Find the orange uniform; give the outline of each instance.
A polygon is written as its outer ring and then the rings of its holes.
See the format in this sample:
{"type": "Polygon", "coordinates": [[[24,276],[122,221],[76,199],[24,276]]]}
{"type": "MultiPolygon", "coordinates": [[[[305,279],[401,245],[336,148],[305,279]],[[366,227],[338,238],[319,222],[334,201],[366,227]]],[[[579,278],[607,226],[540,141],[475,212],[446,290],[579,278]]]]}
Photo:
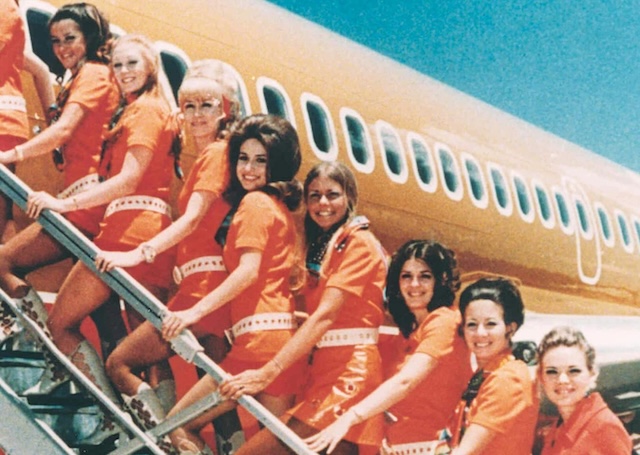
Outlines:
{"type": "Polygon", "coordinates": [[[2,44],[0,54],[0,104],[0,150],[8,150],[28,138],[28,122],[25,101],[23,97],[20,73],[23,67],[23,55],[25,44],[25,32],[19,9],[15,0],[0,0],[0,10],[3,16],[0,22],[0,44],[2,44]]]}
{"type": "MultiPolygon", "coordinates": [[[[271,325],[278,323],[270,319],[268,314],[288,315],[293,320],[294,303],[290,288],[290,276],[293,265],[296,241],[296,229],[292,215],[283,203],[260,191],[253,191],[244,196],[230,225],[223,254],[226,267],[231,272],[238,266],[242,251],[247,248],[261,251],[262,257],[257,281],[246,289],[230,303],[232,325],[237,326],[244,318],[263,315],[271,325]]],[[[293,335],[295,328],[246,331],[235,338],[231,349],[221,366],[232,374],[237,374],[248,368],[259,368],[272,358],[286,343],[293,335]]],[[[296,393],[301,372],[298,364],[284,371],[264,392],[276,395],[296,393]]]]}
{"type": "Polygon", "coordinates": [[[560,455],[579,454],[602,455],[627,455],[632,453],[632,441],[620,420],[608,407],[599,393],[593,392],[579,403],[567,422],[555,423],[550,429],[549,433],[545,435],[542,455],[560,455]]]}
{"type": "MultiPolygon", "coordinates": [[[[105,156],[110,160],[110,175],[116,175],[121,171],[127,151],[133,146],[142,146],[152,151],[153,156],[138,185],[132,196],[117,199],[109,204],[95,241],[99,248],[110,251],[128,251],[153,237],[171,224],[170,213],[161,210],[168,208],[169,188],[173,171],[173,157],[170,152],[174,135],[173,124],[169,120],[169,107],[160,99],[145,94],[126,107],[119,123],[112,132],[113,140],[105,156]],[[138,203],[144,203],[154,197],[153,206],[159,210],[137,208],[128,209],[138,203]],[[114,207],[123,207],[124,209],[111,212],[114,207]]],[[[175,250],[171,249],[160,254],[152,264],[144,263],[126,270],[142,284],[165,288],[169,286],[175,258],[175,250]]]]}
{"type": "MultiPolygon", "coordinates": [[[[375,236],[369,230],[353,229],[353,224],[338,229],[329,245],[321,266],[319,279],[315,284],[311,279],[305,290],[307,311],[312,314],[319,306],[324,290],[330,287],[339,289],[347,295],[336,320],[329,330],[354,329],[378,329],[383,320],[383,292],[386,276],[386,255],[375,236]]],[[[314,350],[307,382],[296,406],[288,412],[308,425],[319,430],[324,428],[378,387],[383,379],[380,355],[376,343],[322,347],[314,350]]],[[[344,439],[371,448],[380,446],[383,435],[383,416],[379,415],[352,427],[344,439]]]]}
{"type": "MultiPolygon", "coordinates": [[[[110,70],[106,65],[87,61],[78,71],[69,88],[69,97],[63,108],[75,103],[82,107],[85,115],[72,138],[64,145],[64,188],[67,188],[80,179],[88,175],[97,173],[101,149],[106,129],[113,113],[117,107],[119,98],[119,92],[110,70]]],[[[92,237],[99,232],[99,224],[104,215],[105,206],[101,206],[88,209],[64,213],[65,218],[92,237]]]]}
{"type": "Polygon", "coordinates": [[[459,334],[458,329],[461,322],[461,316],[459,310],[446,307],[441,307],[430,313],[409,338],[405,352],[399,353],[398,372],[413,353],[425,353],[438,362],[434,370],[403,400],[392,407],[389,411],[399,420],[387,427],[387,440],[392,445],[435,440],[439,431],[447,426],[472,374],[469,352],[463,339],[459,334]]]}
{"type": "Polygon", "coordinates": [[[472,402],[469,411],[469,424],[478,424],[495,432],[495,436],[486,448],[478,455],[489,454],[529,455],[532,449],[535,429],[538,415],[539,403],[538,393],[527,366],[524,362],[515,359],[508,353],[491,362],[484,370],[490,373],[479,388],[477,397],[472,402]]]}
{"type": "MultiPolygon", "coordinates": [[[[176,266],[180,272],[178,276],[186,275],[179,284],[178,292],[167,305],[172,311],[187,310],[223,282],[228,274],[221,260],[219,269],[187,274],[183,271],[197,263],[201,257],[200,264],[208,258],[222,258],[223,247],[214,240],[214,235],[231,207],[221,196],[229,179],[228,168],[227,141],[217,141],[207,147],[194,163],[179,194],[178,205],[180,212],[184,213],[191,195],[196,191],[209,192],[215,195],[216,199],[191,234],[181,241],[177,250],[176,266]]],[[[211,313],[195,324],[200,330],[224,337],[224,331],[230,327],[230,304],[211,313]]]]}

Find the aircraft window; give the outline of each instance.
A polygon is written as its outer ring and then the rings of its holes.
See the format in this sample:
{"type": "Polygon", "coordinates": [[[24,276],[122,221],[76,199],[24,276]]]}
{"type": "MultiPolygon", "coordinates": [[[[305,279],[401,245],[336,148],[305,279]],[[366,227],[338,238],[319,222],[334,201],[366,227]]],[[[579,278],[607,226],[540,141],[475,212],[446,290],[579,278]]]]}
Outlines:
{"type": "Polygon", "coordinates": [[[322,100],[318,97],[304,92],[302,99],[303,112],[306,123],[306,127],[311,146],[318,158],[327,161],[334,161],[337,157],[338,150],[335,138],[335,130],[326,106],[322,100]]]}
{"type": "Polygon", "coordinates": [[[546,189],[542,183],[534,180],[532,183],[534,188],[536,197],[535,198],[537,210],[542,223],[545,227],[550,229],[555,226],[555,220],[551,206],[550,200],[546,189]]]}
{"type": "Polygon", "coordinates": [[[573,226],[572,219],[569,212],[568,207],[565,195],[561,191],[561,189],[556,187],[553,190],[554,197],[558,218],[560,221],[560,226],[564,233],[568,235],[573,234],[573,226]]]}
{"type": "Polygon", "coordinates": [[[463,152],[462,157],[464,165],[463,169],[466,177],[467,184],[469,191],[472,196],[472,201],[478,208],[486,208],[488,205],[488,198],[486,190],[484,178],[477,160],[470,155],[463,152]]]}
{"type": "Polygon", "coordinates": [[[437,187],[437,181],[435,173],[435,168],[433,156],[430,149],[421,137],[415,133],[411,132],[407,135],[409,150],[412,155],[412,160],[414,168],[414,172],[420,187],[424,190],[432,193],[436,191],[437,187]]]}
{"type": "Polygon", "coordinates": [[[579,221],[579,225],[582,233],[585,237],[590,239],[594,235],[591,229],[591,225],[589,221],[589,217],[584,203],[581,199],[575,199],[575,206],[579,221]]]}
{"type": "Polygon", "coordinates": [[[619,233],[621,238],[623,242],[624,249],[628,252],[633,252],[633,246],[632,239],[630,234],[627,220],[623,213],[619,210],[615,210],[615,217],[617,221],[619,233]]]}
{"type": "Polygon", "coordinates": [[[280,116],[290,121],[295,127],[295,124],[291,102],[283,87],[275,81],[264,77],[260,77],[257,82],[258,90],[262,111],[271,114],[280,116]]]}
{"type": "Polygon", "coordinates": [[[404,152],[398,133],[391,125],[380,120],[376,122],[376,131],[385,169],[390,179],[397,183],[402,183],[406,182],[408,175],[404,152]]]}
{"type": "Polygon", "coordinates": [[[534,212],[532,207],[530,194],[524,178],[512,172],[512,180],[516,196],[517,203],[521,217],[527,222],[531,223],[534,219],[534,212]]]}
{"type": "Polygon", "coordinates": [[[340,116],[348,153],[352,163],[359,172],[370,173],[373,171],[375,162],[373,158],[371,139],[364,119],[354,110],[347,108],[342,108],[340,112],[340,116]]]}
{"type": "Polygon", "coordinates": [[[633,224],[636,236],[636,241],[640,249],[640,220],[634,216],[633,219],[633,224]]]}
{"type": "Polygon", "coordinates": [[[611,228],[611,224],[609,216],[606,210],[602,204],[595,202],[594,205],[596,212],[598,216],[598,223],[600,228],[600,232],[602,237],[605,244],[610,247],[614,245],[614,239],[613,234],[611,228]]]}
{"type": "Polygon", "coordinates": [[[183,58],[177,54],[167,50],[161,50],[160,53],[162,64],[176,102],[178,98],[178,91],[188,67],[188,63],[183,58]]]}
{"type": "Polygon", "coordinates": [[[451,151],[443,144],[436,144],[437,156],[439,163],[439,169],[441,178],[444,184],[445,193],[453,200],[460,201],[463,196],[463,189],[460,183],[460,174],[458,166],[451,151]]]}
{"type": "Polygon", "coordinates": [[[53,53],[48,26],[48,22],[56,8],[52,8],[52,11],[47,11],[43,8],[37,7],[29,7],[26,11],[26,17],[30,36],[31,36],[32,49],[34,53],[48,65],[50,71],[57,76],[62,76],[65,70],[53,53]]]}
{"type": "Polygon", "coordinates": [[[504,216],[510,216],[512,212],[512,204],[506,180],[502,169],[493,163],[489,163],[488,166],[489,173],[493,195],[497,210],[504,216]]]}
{"type": "MultiPolygon", "coordinates": [[[[232,74],[235,80],[235,92],[236,96],[239,101],[240,105],[240,116],[243,117],[250,115],[251,111],[248,99],[247,89],[242,77],[234,67],[223,61],[221,62],[226,70],[231,74],[232,74]]],[[[291,106],[290,101],[288,106],[291,106]]]]}

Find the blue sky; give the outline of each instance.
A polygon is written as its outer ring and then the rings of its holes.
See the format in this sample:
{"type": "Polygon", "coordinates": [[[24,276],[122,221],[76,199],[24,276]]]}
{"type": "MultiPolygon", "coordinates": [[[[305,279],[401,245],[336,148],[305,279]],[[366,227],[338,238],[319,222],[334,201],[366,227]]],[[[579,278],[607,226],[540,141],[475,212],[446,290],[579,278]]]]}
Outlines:
{"type": "Polygon", "coordinates": [[[604,0],[365,0],[269,0],[279,5],[397,60],[449,85],[634,170],[640,173],[640,19],[640,2],[621,0],[611,3],[604,0]]]}

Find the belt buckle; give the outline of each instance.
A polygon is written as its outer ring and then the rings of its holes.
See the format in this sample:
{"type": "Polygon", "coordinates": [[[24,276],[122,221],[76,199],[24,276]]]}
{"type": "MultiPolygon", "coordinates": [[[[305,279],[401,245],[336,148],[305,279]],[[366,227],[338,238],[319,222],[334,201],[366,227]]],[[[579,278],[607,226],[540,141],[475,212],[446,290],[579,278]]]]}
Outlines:
{"type": "Polygon", "coordinates": [[[177,285],[180,285],[184,278],[184,274],[182,272],[180,267],[176,266],[173,269],[172,274],[174,281],[177,285]]]}

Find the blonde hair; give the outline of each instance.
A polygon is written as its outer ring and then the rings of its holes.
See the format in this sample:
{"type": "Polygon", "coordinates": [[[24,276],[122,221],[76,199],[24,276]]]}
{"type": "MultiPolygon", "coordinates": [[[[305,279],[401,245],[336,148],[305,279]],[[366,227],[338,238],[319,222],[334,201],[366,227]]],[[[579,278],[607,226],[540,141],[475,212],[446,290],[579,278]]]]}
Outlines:
{"type": "Polygon", "coordinates": [[[131,44],[135,45],[141,50],[141,56],[146,63],[149,69],[147,80],[140,91],[140,95],[148,93],[154,96],[159,96],[165,100],[170,107],[175,107],[175,101],[171,93],[170,86],[162,65],[159,52],[157,51],[153,42],[145,36],[140,34],[128,34],[120,37],[115,41],[112,50],[112,54],[120,45],[131,44]]]}

